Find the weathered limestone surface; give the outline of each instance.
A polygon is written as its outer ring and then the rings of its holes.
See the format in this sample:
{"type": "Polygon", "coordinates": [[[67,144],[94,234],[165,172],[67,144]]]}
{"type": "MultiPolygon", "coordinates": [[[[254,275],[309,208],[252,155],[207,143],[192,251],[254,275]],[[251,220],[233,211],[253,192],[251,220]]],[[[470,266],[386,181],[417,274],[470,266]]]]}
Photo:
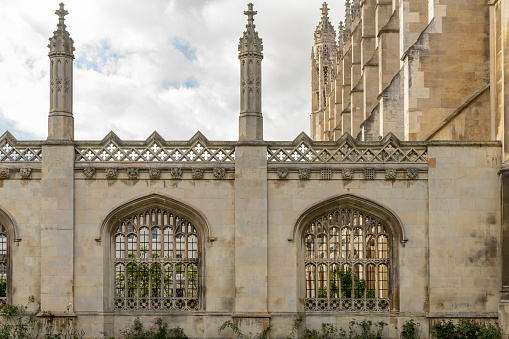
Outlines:
{"type": "MultiPolygon", "coordinates": [[[[17,141],[7,132],[0,139],[0,221],[8,233],[7,303],[24,303],[32,294],[45,310],[61,316],[68,306],[89,339],[117,334],[139,316],[145,324],[161,315],[170,327],[181,326],[190,338],[234,337],[232,332],[217,333],[218,326],[229,320],[253,335],[272,325],[271,337],[287,337],[297,316],[305,314],[303,326],[317,330],[324,321],[346,328],[353,318],[388,322],[384,338],[400,337],[395,328],[411,318],[421,325],[426,338],[433,324],[442,319],[498,321],[507,336],[509,332],[509,206],[509,172],[507,163],[505,89],[509,6],[506,0],[489,2],[444,0],[356,1],[348,6],[344,28],[341,23],[338,43],[324,3],[312,53],[312,139],[303,133],[292,141],[263,141],[263,120],[261,112],[261,40],[254,29],[252,4],[248,8],[248,25],[239,46],[241,69],[241,102],[239,114],[239,142],[210,142],[199,133],[187,142],[168,142],[156,133],[144,142],[122,141],[112,133],[102,141],[74,141],[72,119],[72,41],[63,24],[63,4],[59,10],[59,25],[50,48],[51,75],[69,77],[69,92],[52,83],[48,141],[17,141]],[[389,310],[340,311],[308,308],[306,295],[305,244],[303,233],[316,215],[320,217],[343,206],[368,214],[383,211],[381,217],[390,234],[388,261],[388,296],[375,298],[390,300],[389,310]],[[116,285],[121,281],[115,270],[116,247],[115,230],[128,214],[153,208],[167,208],[186,215],[197,229],[197,253],[197,309],[144,307],[128,309],[115,306],[116,285]],[[121,160],[113,158],[116,151],[147,155],[121,160]],[[161,154],[174,157],[171,162],[157,157],[161,154]],[[358,142],[346,133],[368,142],[358,142]]],[[[130,258],[152,263],[159,257],[130,258]]],[[[189,296],[171,296],[176,302],[189,296]]],[[[321,257],[315,261],[337,259],[321,257]]],[[[347,259],[369,259],[351,256],[347,259]]]]}

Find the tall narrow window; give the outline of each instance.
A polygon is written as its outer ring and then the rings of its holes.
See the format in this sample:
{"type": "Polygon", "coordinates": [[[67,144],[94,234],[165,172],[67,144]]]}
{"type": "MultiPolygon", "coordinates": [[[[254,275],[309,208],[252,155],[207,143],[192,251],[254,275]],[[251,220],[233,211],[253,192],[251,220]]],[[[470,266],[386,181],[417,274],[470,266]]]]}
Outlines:
{"type": "Polygon", "coordinates": [[[390,307],[390,294],[389,278],[391,270],[391,251],[390,244],[391,236],[384,224],[364,212],[348,208],[340,208],[324,215],[314,220],[305,227],[303,235],[306,295],[305,304],[306,311],[389,311],[390,307]]]}
{"type": "Polygon", "coordinates": [[[4,226],[0,225],[1,230],[0,231],[0,304],[6,304],[7,300],[7,295],[8,261],[8,243],[7,232],[4,226]]]}
{"type": "MultiPolygon", "coordinates": [[[[115,246],[113,263],[115,271],[115,297],[114,301],[115,309],[122,310],[178,310],[189,311],[198,309],[198,300],[199,292],[198,278],[199,266],[198,235],[195,228],[191,222],[169,211],[154,208],[143,212],[134,214],[124,219],[116,226],[112,242],[115,246]]],[[[0,247],[2,239],[0,233],[0,247]]],[[[0,266],[2,262],[0,257],[0,266]]]]}

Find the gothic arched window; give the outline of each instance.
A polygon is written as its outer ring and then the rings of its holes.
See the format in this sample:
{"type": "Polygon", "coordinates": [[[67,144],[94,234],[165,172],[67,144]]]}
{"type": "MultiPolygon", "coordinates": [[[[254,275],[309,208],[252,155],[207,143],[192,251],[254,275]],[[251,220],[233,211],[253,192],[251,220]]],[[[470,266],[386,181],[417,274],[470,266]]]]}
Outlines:
{"type": "Polygon", "coordinates": [[[114,252],[113,262],[115,274],[114,308],[121,310],[198,310],[198,277],[199,267],[198,234],[192,223],[171,211],[159,208],[152,208],[125,218],[115,226],[113,234],[114,252]]]}
{"type": "Polygon", "coordinates": [[[9,253],[8,236],[6,228],[0,224],[0,304],[7,304],[7,289],[8,277],[9,253]]]}
{"type": "Polygon", "coordinates": [[[340,208],[325,213],[307,224],[304,228],[303,236],[304,250],[305,285],[305,311],[312,311],[390,311],[390,276],[393,264],[391,243],[392,239],[390,231],[384,223],[369,214],[354,208],[340,208]]]}

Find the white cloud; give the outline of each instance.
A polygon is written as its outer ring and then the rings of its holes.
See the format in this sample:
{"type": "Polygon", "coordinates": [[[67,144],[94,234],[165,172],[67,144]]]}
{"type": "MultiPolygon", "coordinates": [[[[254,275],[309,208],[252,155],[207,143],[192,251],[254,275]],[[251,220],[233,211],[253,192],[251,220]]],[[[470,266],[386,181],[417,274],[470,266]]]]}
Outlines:
{"type": "MultiPolygon", "coordinates": [[[[238,136],[239,82],[238,40],[245,29],[247,2],[235,0],[160,0],[146,1],[128,0],[90,1],[68,0],[65,5],[70,14],[66,17],[66,25],[75,43],[74,101],[75,135],[78,140],[100,139],[111,130],[124,139],[146,139],[155,129],[166,139],[189,139],[198,129],[212,140],[236,140],[238,136]]],[[[255,23],[264,44],[262,102],[266,140],[291,140],[303,130],[308,132],[310,105],[309,60],[314,30],[320,18],[321,0],[261,0],[253,2],[258,13],[255,23]]],[[[49,104],[48,53],[48,39],[56,28],[58,1],[36,0],[0,2],[0,112],[5,119],[0,128],[11,128],[21,136],[45,139],[47,134],[47,117],[49,104]]],[[[337,2],[331,3],[330,16],[335,27],[344,16],[344,5],[337,2]]]]}

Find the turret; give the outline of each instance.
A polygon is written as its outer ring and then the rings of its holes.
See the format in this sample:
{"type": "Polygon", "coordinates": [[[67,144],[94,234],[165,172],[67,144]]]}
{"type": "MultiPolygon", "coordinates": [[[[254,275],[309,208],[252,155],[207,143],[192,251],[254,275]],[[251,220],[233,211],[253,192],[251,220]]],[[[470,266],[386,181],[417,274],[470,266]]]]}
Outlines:
{"type": "Polygon", "coordinates": [[[314,37],[314,47],[315,51],[314,56],[315,61],[312,64],[314,75],[312,78],[312,105],[314,112],[323,110],[325,106],[325,97],[330,87],[331,79],[331,74],[335,74],[332,69],[335,65],[335,61],[334,59],[337,48],[336,43],[336,33],[333,26],[330,22],[328,16],[328,10],[327,3],[324,2],[321,7],[322,15],[321,19],[315,30],[314,37]]]}
{"type": "Polygon", "coordinates": [[[50,43],[48,47],[50,50],[49,54],[50,64],[50,109],[48,121],[48,140],[74,140],[73,107],[73,67],[74,53],[73,41],[66,29],[64,22],[64,17],[69,13],[64,8],[64,4],[60,2],[60,8],[55,13],[59,16],[59,21],[57,25],[57,30],[53,32],[53,36],[49,39],[50,43]]]}
{"type": "Polygon", "coordinates": [[[263,140],[263,120],[261,108],[261,62],[263,58],[263,49],[262,40],[255,31],[254,16],[258,13],[253,10],[253,4],[249,2],[248,10],[243,13],[249,17],[248,18],[247,28],[239,42],[238,48],[239,52],[241,89],[240,98],[239,140],[252,141],[259,140],[263,140]]]}

